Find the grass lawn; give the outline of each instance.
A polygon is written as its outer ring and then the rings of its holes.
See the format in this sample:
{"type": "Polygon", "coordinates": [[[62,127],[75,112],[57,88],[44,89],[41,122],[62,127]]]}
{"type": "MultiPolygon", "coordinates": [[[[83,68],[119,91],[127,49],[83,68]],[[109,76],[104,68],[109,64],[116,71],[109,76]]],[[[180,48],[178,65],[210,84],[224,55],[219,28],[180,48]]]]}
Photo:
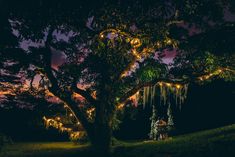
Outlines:
{"type": "MultiPolygon", "coordinates": [[[[169,139],[164,141],[128,142],[121,142],[117,145],[113,147],[113,156],[116,157],[177,157],[181,156],[190,157],[235,157],[235,124],[228,126],[211,130],[194,133],[175,137],[169,139]]],[[[42,143],[18,143],[11,145],[5,146],[0,153],[0,157],[86,157],[90,156],[95,157],[95,155],[90,152],[87,145],[75,145],[69,142],[47,142],[42,143]]]]}

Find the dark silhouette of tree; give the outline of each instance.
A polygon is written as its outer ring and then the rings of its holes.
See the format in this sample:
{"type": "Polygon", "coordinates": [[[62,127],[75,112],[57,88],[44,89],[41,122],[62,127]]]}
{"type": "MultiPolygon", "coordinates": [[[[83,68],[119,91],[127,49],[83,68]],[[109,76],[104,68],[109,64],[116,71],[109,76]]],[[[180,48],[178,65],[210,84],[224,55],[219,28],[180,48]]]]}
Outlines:
{"type": "MultiPolygon", "coordinates": [[[[223,19],[223,8],[232,7],[228,1],[216,0],[201,1],[197,0],[175,1],[171,0],[147,1],[138,0],[116,1],[107,2],[100,0],[86,2],[64,1],[12,1],[0,1],[1,10],[0,15],[0,28],[1,82],[15,84],[14,88],[22,86],[24,80],[29,80],[30,92],[34,94],[39,92],[39,96],[43,98],[49,93],[66,104],[78,119],[87,133],[92,145],[97,150],[104,153],[109,151],[113,125],[118,106],[127,102],[130,97],[146,86],[152,86],[160,82],[184,84],[191,81],[198,82],[205,80],[211,80],[217,77],[221,77],[232,80],[234,72],[231,62],[233,49],[231,32],[234,33],[234,24],[228,23],[223,19]],[[165,50],[170,51],[174,49],[179,52],[174,67],[170,70],[162,60],[165,50]],[[53,64],[53,55],[64,54],[65,60],[59,66],[53,64]],[[207,42],[215,38],[215,33],[222,34],[226,31],[229,35],[213,42],[207,42]],[[229,57],[221,54],[217,56],[215,51],[222,48],[226,52],[230,53],[229,57]],[[89,118],[86,112],[94,108],[93,118],[89,118]],[[192,29],[199,31],[196,35],[188,35],[192,29]],[[76,100],[75,94],[80,95],[85,101],[76,100]],[[34,85],[35,77],[40,77],[38,85],[34,85]],[[228,43],[232,47],[224,47],[223,42],[228,43]]],[[[180,88],[179,84],[174,88],[180,88]]]]}

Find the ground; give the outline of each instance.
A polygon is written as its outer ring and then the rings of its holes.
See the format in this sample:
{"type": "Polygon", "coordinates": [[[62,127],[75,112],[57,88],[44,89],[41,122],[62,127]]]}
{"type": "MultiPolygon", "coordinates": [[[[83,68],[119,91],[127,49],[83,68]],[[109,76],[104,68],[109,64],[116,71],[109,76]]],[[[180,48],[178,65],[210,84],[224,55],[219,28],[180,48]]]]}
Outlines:
{"type": "MultiPolygon", "coordinates": [[[[113,156],[116,157],[177,157],[182,156],[189,157],[235,157],[235,124],[228,126],[211,130],[203,131],[185,135],[173,137],[167,140],[163,141],[157,141],[125,142],[120,142],[113,147],[113,156]]],[[[86,157],[91,156],[95,157],[95,155],[90,153],[89,149],[87,145],[75,145],[69,142],[51,142],[45,143],[16,143],[12,145],[5,146],[0,153],[0,157],[86,157]]]]}

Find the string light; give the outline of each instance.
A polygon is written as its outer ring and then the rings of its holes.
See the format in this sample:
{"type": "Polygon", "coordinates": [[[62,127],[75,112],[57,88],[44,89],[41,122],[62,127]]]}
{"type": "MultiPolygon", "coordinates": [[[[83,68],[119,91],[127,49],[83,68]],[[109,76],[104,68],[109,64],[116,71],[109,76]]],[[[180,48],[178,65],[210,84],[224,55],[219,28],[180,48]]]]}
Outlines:
{"type": "MultiPolygon", "coordinates": [[[[140,52],[137,52],[137,48],[139,48],[142,44],[140,39],[135,37],[133,37],[129,34],[122,31],[118,29],[111,29],[113,28],[104,30],[102,32],[101,31],[99,36],[102,40],[104,38],[104,34],[110,34],[111,37],[109,39],[113,40],[116,34],[117,35],[121,37],[126,39],[125,41],[131,45],[132,47],[131,52],[133,56],[134,56],[136,60],[140,60],[142,57],[146,57],[149,56],[150,53],[154,53],[156,50],[156,46],[157,44],[157,48],[160,48],[161,46],[161,42],[157,40],[156,45],[153,46],[154,47],[142,48],[144,49],[140,52]]],[[[128,72],[132,70],[133,66],[132,65],[128,65],[127,69],[126,69],[121,73],[120,78],[122,78],[128,76],[128,72]]],[[[169,45],[172,44],[173,44],[174,47],[174,44],[170,38],[166,38],[163,42],[164,42],[169,45]]],[[[132,63],[130,64],[134,64],[136,63],[132,63]]]]}
{"type": "Polygon", "coordinates": [[[141,46],[141,42],[139,38],[133,38],[130,42],[131,45],[135,48],[137,48],[141,46]]]}
{"type": "Polygon", "coordinates": [[[89,119],[92,119],[93,115],[93,113],[95,110],[95,108],[91,108],[86,111],[86,112],[88,116],[89,119]]]}
{"type": "Polygon", "coordinates": [[[161,43],[158,41],[156,45],[157,45],[158,48],[161,47],[161,43]]]}
{"type": "Polygon", "coordinates": [[[136,49],[132,49],[131,53],[132,51],[132,53],[137,59],[141,59],[141,55],[138,54],[136,49]]]}
{"type": "Polygon", "coordinates": [[[100,38],[104,38],[104,34],[100,34],[100,38]]]}
{"type": "MultiPolygon", "coordinates": [[[[224,70],[220,69],[216,70],[213,72],[206,75],[204,75],[197,78],[201,81],[202,81],[206,80],[214,76],[218,75],[224,71],[224,70]]],[[[225,70],[229,70],[230,69],[225,69],[225,70]]]]}
{"type": "MultiPolygon", "coordinates": [[[[73,131],[73,129],[72,128],[64,127],[62,123],[58,121],[58,117],[54,118],[56,119],[50,118],[46,118],[44,115],[43,119],[45,123],[46,128],[52,127],[58,129],[61,133],[66,132],[67,132],[71,140],[75,140],[73,141],[80,139],[85,136],[86,132],[84,131],[73,131]]],[[[79,125],[80,125],[80,123],[76,123],[79,125]]],[[[60,118],[59,119],[60,121],[60,118]]]]}
{"type": "Polygon", "coordinates": [[[166,83],[166,84],[169,88],[171,85],[170,83],[166,83]]]}
{"type": "Polygon", "coordinates": [[[56,120],[59,121],[62,119],[60,117],[56,117],[56,120]]]}
{"type": "Polygon", "coordinates": [[[124,104],[120,104],[118,105],[117,106],[118,111],[119,110],[123,108],[124,106],[124,104]]]}
{"type": "Polygon", "coordinates": [[[164,86],[170,87],[174,87],[178,89],[179,89],[183,86],[182,85],[173,83],[165,82],[158,82],[158,85],[161,86],[166,85],[164,86]]]}
{"type": "Polygon", "coordinates": [[[166,43],[169,44],[173,43],[172,42],[172,40],[171,39],[167,39],[166,43]]]}
{"type": "Polygon", "coordinates": [[[176,88],[178,89],[182,87],[178,84],[176,84],[176,88]]]}

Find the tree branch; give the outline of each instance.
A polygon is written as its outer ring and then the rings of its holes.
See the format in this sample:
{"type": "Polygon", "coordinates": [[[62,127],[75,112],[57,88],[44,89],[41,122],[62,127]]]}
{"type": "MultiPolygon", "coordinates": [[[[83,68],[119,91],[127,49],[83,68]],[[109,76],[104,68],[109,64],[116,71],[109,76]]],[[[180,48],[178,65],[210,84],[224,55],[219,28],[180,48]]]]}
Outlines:
{"type": "Polygon", "coordinates": [[[78,106],[78,104],[71,98],[72,92],[63,92],[60,88],[58,84],[58,82],[52,71],[53,70],[51,66],[51,59],[52,55],[51,52],[50,43],[52,39],[52,32],[53,32],[50,28],[48,35],[47,41],[45,43],[46,50],[44,54],[44,59],[43,57],[45,64],[44,71],[41,70],[41,72],[44,72],[47,77],[50,81],[51,85],[48,89],[52,93],[66,103],[74,112],[80,121],[84,128],[87,132],[89,132],[93,129],[90,129],[92,126],[91,122],[90,124],[89,122],[84,114],[78,106]]]}
{"type": "Polygon", "coordinates": [[[76,83],[72,86],[72,90],[76,93],[82,96],[83,97],[89,102],[94,105],[96,105],[96,100],[91,96],[90,92],[87,91],[79,88],[77,87],[77,83],[76,83]]]}
{"type": "Polygon", "coordinates": [[[184,84],[190,81],[188,79],[182,80],[184,79],[170,79],[162,78],[158,78],[153,80],[149,82],[147,82],[141,83],[137,85],[122,96],[118,102],[119,104],[121,103],[125,103],[128,99],[130,97],[133,95],[142,88],[144,87],[151,86],[152,86],[159,82],[163,82],[176,83],[184,84]]]}
{"type": "Polygon", "coordinates": [[[168,26],[175,24],[181,24],[185,22],[182,20],[172,20],[174,21],[170,21],[165,25],[168,26]]]}
{"type": "Polygon", "coordinates": [[[185,84],[191,82],[202,81],[218,75],[224,71],[229,71],[233,73],[235,73],[235,71],[228,68],[219,68],[212,73],[194,77],[183,79],[174,79],[158,78],[153,80],[149,82],[142,83],[138,85],[137,85],[126,93],[120,99],[118,103],[125,103],[128,99],[130,97],[136,93],[139,90],[144,87],[151,86],[155,85],[157,82],[163,82],[174,83],[185,84]]]}

